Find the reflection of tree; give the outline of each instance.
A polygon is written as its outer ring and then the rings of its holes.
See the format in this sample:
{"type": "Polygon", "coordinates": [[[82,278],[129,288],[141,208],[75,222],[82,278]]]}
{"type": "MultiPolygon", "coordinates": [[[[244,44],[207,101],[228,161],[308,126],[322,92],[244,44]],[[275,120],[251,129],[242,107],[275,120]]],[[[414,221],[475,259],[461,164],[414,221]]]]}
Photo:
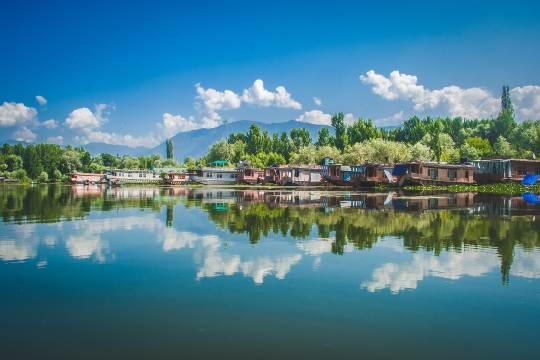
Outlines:
{"type": "Polygon", "coordinates": [[[501,260],[502,281],[507,283],[516,243],[522,246],[525,250],[540,247],[540,223],[530,216],[512,217],[488,217],[472,215],[465,211],[444,210],[420,212],[402,212],[393,210],[373,211],[358,209],[335,209],[291,207],[273,207],[263,203],[256,203],[242,207],[234,205],[226,212],[213,211],[209,204],[200,205],[207,210],[209,218],[219,226],[235,233],[247,233],[252,244],[258,242],[262,236],[267,236],[272,232],[290,236],[297,239],[306,239],[315,231],[320,238],[335,237],[331,251],[336,254],[343,254],[347,243],[360,250],[372,248],[380,237],[389,235],[401,237],[406,248],[414,252],[421,250],[429,251],[437,255],[445,251],[464,251],[465,246],[496,248],[501,260]]]}

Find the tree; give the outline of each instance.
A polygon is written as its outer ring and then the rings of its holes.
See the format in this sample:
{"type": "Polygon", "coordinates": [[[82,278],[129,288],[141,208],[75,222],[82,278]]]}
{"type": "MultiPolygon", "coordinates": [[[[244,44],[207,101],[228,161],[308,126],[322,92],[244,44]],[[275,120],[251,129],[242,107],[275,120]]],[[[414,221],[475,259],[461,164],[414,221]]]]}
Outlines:
{"type": "Polygon", "coordinates": [[[246,137],[246,149],[247,153],[252,154],[256,154],[262,151],[262,138],[261,134],[260,129],[256,124],[252,124],[250,127],[246,137]]]}
{"type": "Polygon", "coordinates": [[[512,137],[517,124],[514,118],[513,110],[509,109],[503,109],[499,115],[490,123],[489,135],[489,139],[492,144],[496,142],[499,136],[504,136],[510,138],[512,137]]]}
{"type": "Polygon", "coordinates": [[[290,132],[290,137],[294,147],[295,151],[299,151],[302,147],[305,147],[311,144],[312,141],[311,136],[308,130],[304,128],[293,128],[290,132]]]}
{"type": "Polygon", "coordinates": [[[39,175],[37,180],[39,181],[37,182],[44,183],[48,182],[48,176],[47,172],[43,171],[39,174],[39,175]]]}
{"type": "Polygon", "coordinates": [[[235,153],[234,152],[234,145],[229,143],[224,140],[218,142],[211,145],[207,154],[206,159],[207,164],[211,163],[218,160],[224,160],[232,164],[235,153]]]}
{"type": "Polygon", "coordinates": [[[21,168],[23,163],[22,159],[20,156],[13,154],[9,154],[11,155],[7,155],[5,162],[7,166],[7,170],[10,171],[15,171],[21,168]]]}
{"type": "Polygon", "coordinates": [[[322,147],[327,146],[334,145],[335,141],[334,137],[333,137],[328,128],[324,127],[323,126],[318,132],[317,140],[315,144],[317,147],[322,147]]]}
{"type": "Polygon", "coordinates": [[[501,112],[506,111],[508,111],[512,116],[513,118],[515,115],[514,110],[510,95],[510,89],[508,85],[504,85],[502,89],[501,102],[501,112]]]}
{"type": "Polygon", "coordinates": [[[332,114],[331,120],[331,124],[335,131],[335,146],[342,152],[347,146],[349,142],[347,131],[347,126],[344,120],[344,114],[342,113],[332,114]]]}
{"type": "Polygon", "coordinates": [[[364,120],[360,118],[347,128],[347,134],[349,139],[349,143],[352,144],[372,139],[381,137],[381,133],[373,124],[371,120],[364,120]]]}
{"type": "Polygon", "coordinates": [[[62,172],[61,174],[60,170],[56,169],[53,172],[53,180],[58,182],[62,180],[62,172]]]}
{"type": "MultiPolygon", "coordinates": [[[[477,137],[473,137],[465,139],[465,144],[475,149],[478,157],[486,157],[492,155],[493,151],[493,149],[489,141],[489,140],[483,138],[477,137]]],[[[470,155],[474,155],[474,153],[470,153],[470,155]]],[[[466,146],[464,149],[467,150],[466,146]]]]}
{"type": "Polygon", "coordinates": [[[172,139],[167,139],[166,142],[166,158],[169,159],[173,159],[174,156],[173,151],[173,144],[172,139]]]}
{"type": "Polygon", "coordinates": [[[40,174],[43,170],[38,154],[34,145],[30,144],[26,148],[23,159],[23,166],[26,171],[27,175],[32,179],[36,179],[40,174]]]}
{"type": "Polygon", "coordinates": [[[496,154],[503,157],[511,157],[516,155],[516,151],[512,148],[511,144],[507,141],[505,137],[501,136],[500,135],[494,145],[494,149],[495,153],[496,154]]]}

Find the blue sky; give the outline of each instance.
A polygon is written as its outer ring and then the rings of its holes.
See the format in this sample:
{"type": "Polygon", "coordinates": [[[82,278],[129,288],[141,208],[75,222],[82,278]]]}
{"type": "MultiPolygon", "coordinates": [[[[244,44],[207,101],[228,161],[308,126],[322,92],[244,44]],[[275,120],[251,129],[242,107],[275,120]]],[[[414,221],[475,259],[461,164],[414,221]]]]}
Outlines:
{"type": "Polygon", "coordinates": [[[96,141],[132,145],[154,145],[178,131],[217,126],[223,122],[246,119],[267,122],[278,122],[292,119],[323,124],[328,122],[329,114],[340,111],[350,114],[349,119],[360,117],[371,118],[381,125],[395,125],[412,114],[475,117],[496,114],[501,85],[510,85],[519,118],[540,119],[540,21],[540,5],[534,1],[456,1],[444,3],[423,1],[405,5],[402,1],[326,2],[319,1],[221,2],[200,1],[188,3],[162,2],[132,2],[18,1],[4,4],[0,17],[0,33],[4,50],[0,59],[0,140],[19,139],[77,144],[96,141]],[[37,94],[46,100],[39,104],[37,94]]]}

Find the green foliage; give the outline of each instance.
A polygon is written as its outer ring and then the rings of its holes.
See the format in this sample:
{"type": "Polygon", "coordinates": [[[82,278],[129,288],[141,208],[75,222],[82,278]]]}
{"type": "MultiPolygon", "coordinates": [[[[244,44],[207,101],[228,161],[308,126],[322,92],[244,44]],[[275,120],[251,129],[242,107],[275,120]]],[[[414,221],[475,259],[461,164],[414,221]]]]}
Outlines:
{"type": "Polygon", "coordinates": [[[172,139],[167,139],[166,142],[166,159],[173,159],[174,156],[173,151],[173,144],[172,139]]]}
{"type": "Polygon", "coordinates": [[[276,164],[279,165],[285,164],[286,162],[283,156],[274,152],[266,153],[261,152],[257,154],[247,154],[243,156],[241,160],[249,162],[250,165],[254,167],[266,167],[271,166],[276,164]]]}
{"type": "Polygon", "coordinates": [[[43,171],[42,171],[39,176],[38,175],[37,181],[41,183],[47,183],[49,179],[47,172],[43,171]]]}
{"type": "Polygon", "coordinates": [[[501,136],[500,135],[494,146],[494,150],[495,154],[504,157],[512,157],[516,155],[516,151],[512,148],[511,144],[507,141],[505,137],[501,136]]]}
{"type": "Polygon", "coordinates": [[[335,145],[340,151],[344,151],[349,144],[349,140],[347,132],[347,126],[344,120],[344,114],[342,113],[332,114],[331,120],[331,124],[335,131],[335,145]]]}
{"type": "Polygon", "coordinates": [[[347,148],[343,154],[342,159],[343,164],[350,165],[360,164],[366,162],[390,163],[390,164],[407,161],[411,161],[412,157],[410,146],[404,143],[381,139],[372,139],[361,143],[357,143],[347,148]]]}
{"type": "Polygon", "coordinates": [[[472,137],[465,139],[465,144],[473,148],[476,152],[476,158],[480,158],[489,156],[493,154],[493,148],[490,143],[488,139],[483,138],[479,137],[472,137]]]}
{"type": "Polygon", "coordinates": [[[330,132],[328,128],[324,127],[319,130],[316,143],[314,144],[318,147],[330,146],[334,146],[335,142],[335,138],[330,132]]]}
{"type": "Polygon", "coordinates": [[[295,150],[296,151],[311,144],[312,141],[311,136],[307,129],[303,128],[295,128],[290,131],[290,136],[293,146],[295,150]]]}
{"type": "Polygon", "coordinates": [[[347,134],[350,144],[353,144],[376,138],[382,137],[381,131],[374,126],[371,120],[364,120],[360,118],[351,125],[352,126],[347,127],[347,134]]]}

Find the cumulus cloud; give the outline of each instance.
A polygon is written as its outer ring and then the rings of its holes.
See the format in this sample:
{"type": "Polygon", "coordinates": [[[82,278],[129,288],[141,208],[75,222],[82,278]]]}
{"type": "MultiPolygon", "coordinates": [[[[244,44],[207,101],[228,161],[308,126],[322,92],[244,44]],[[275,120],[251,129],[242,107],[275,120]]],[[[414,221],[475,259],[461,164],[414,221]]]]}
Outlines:
{"type": "Polygon", "coordinates": [[[225,110],[238,109],[241,104],[241,100],[238,94],[230,90],[226,90],[222,92],[211,88],[207,89],[203,88],[200,84],[196,84],[196,91],[198,95],[196,97],[197,103],[195,104],[203,110],[204,115],[199,124],[199,128],[210,128],[220,126],[221,117],[218,113],[218,111],[225,110]]]}
{"type": "Polygon", "coordinates": [[[62,145],[64,141],[64,137],[59,135],[57,136],[51,136],[46,139],[46,143],[53,144],[62,145]]]}
{"type": "Polygon", "coordinates": [[[96,104],[94,112],[86,107],[79,108],[72,111],[65,120],[66,125],[71,129],[77,129],[85,131],[89,131],[100,128],[105,120],[104,115],[105,111],[110,108],[110,105],[104,104],[96,104]]]}
{"type": "Polygon", "coordinates": [[[320,106],[322,105],[322,103],[321,99],[317,97],[313,97],[313,103],[314,101],[315,105],[320,106]]]}
{"type": "Polygon", "coordinates": [[[285,87],[281,86],[276,87],[274,92],[265,89],[263,80],[259,79],[254,81],[251,87],[244,90],[241,98],[244,102],[264,107],[274,106],[284,108],[301,109],[302,105],[297,101],[292,98],[291,94],[287,91],[285,87]]]}
{"type": "Polygon", "coordinates": [[[48,129],[53,129],[59,126],[57,121],[53,119],[48,119],[50,120],[43,121],[40,125],[48,129]]]}
{"type": "Polygon", "coordinates": [[[540,86],[527,85],[529,86],[518,87],[514,88],[510,91],[510,95],[516,109],[517,115],[524,119],[540,119],[540,86]]]}
{"type": "Polygon", "coordinates": [[[23,126],[18,130],[13,133],[13,136],[16,141],[32,142],[36,140],[37,136],[37,134],[32,131],[32,130],[25,126],[23,126]]]}
{"type": "Polygon", "coordinates": [[[169,113],[164,113],[162,117],[162,123],[158,123],[158,126],[162,131],[164,137],[167,138],[174,136],[177,132],[184,132],[194,130],[198,128],[200,124],[192,117],[186,118],[180,115],[173,115],[169,113]]]}
{"type": "Polygon", "coordinates": [[[37,95],[35,98],[39,105],[41,106],[45,106],[47,103],[47,99],[44,97],[40,95],[37,95]]]}
{"type": "Polygon", "coordinates": [[[36,120],[37,112],[36,108],[28,107],[22,103],[8,102],[4,102],[0,107],[0,127],[9,127],[23,125],[28,125],[32,123],[36,120]]]}
{"type": "Polygon", "coordinates": [[[331,115],[323,112],[319,110],[312,110],[306,112],[298,117],[297,120],[301,122],[309,123],[319,125],[331,125],[331,115]]]}
{"type": "Polygon", "coordinates": [[[391,126],[400,124],[404,119],[404,111],[400,111],[398,112],[393,114],[387,117],[377,119],[373,122],[378,126],[391,126]]]}
{"type": "Polygon", "coordinates": [[[391,72],[389,77],[379,74],[372,70],[360,76],[360,80],[367,85],[371,85],[373,93],[378,95],[387,100],[404,100],[412,102],[415,110],[421,111],[438,108],[442,108],[449,116],[459,116],[467,118],[479,118],[496,116],[500,108],[500,100],[488,91],[479,87],[463,88],[453,85],[434,90],[429,90],[422,85],[418,84],[418,79],[415,75],[402,74],[396,70],[391,72]]]}

